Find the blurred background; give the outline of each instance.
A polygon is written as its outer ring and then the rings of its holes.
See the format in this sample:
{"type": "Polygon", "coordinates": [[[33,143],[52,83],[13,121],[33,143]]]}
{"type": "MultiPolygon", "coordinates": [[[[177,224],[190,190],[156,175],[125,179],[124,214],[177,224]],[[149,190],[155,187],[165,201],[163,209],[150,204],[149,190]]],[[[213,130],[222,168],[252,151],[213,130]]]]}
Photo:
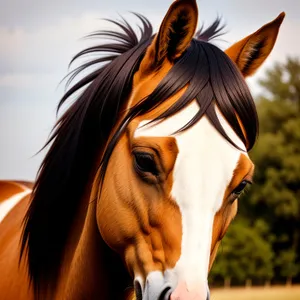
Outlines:
{"type": "MultiPolygon", "coordinates": [[[[286,11],[286,17],[281,28],[274,50],[261,69],[251,78],[247,80],[255,99],[260,119],[260,136],[257,144],[250,154],[256,165],[255,184],[239,200],[239,212],[223,241],[209,280],[212,287],[212,298],[216,300],[235,299],[293,300],[300,299],[300,243],[300,38],[300,0],[254,0],[250,1],[230,0],[198,0],[200,18],[199,23],[210,24],[217,16],[221,16],[226,26],[226,34],[214,43],[224,50],[236,41],[255,31],[260,27],[273,19],[282,11],[286,11]]],[[[56,120],[56,107],[65,90],[65,81],[60,81],[74,68],[68,69],[68,63],[77,52],[97,42],[82,38],[95,30],[111,27],[103,18],[119,19],[119,13],[131,22],[136,22],[130,11],[142,13],[151,21],[156,31],[172,0],[112,0],[108,1],[98,0],[50,0],[0,0],[0,179],[35,180],[36,174],[45,152],[37,153],[45,143],[56,120]]]]}

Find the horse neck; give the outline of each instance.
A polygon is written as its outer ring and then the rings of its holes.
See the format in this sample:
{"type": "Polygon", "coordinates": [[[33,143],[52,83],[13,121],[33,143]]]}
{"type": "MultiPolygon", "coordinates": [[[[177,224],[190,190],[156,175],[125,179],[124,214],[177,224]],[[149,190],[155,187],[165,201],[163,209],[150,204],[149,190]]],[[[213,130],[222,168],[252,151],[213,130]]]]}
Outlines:
{"type": "MultiPolygon", "coordinates": [[[[56,299],[76,300],[87,299],[132,299],[130,295],[132,289],[129,289],[130,279],[119,256],[110,249],[103,240],[98,229],[96,218],[96,201],[92,201],[88,206],[85,204],[86,209],[80,210],[81,214],[85,214],[85,217],[79,216],[78,220],[82,220],[82,224],[76,224],[74,231],[71,235],[70,244],[66,249],[66,253],[61,277],[56,294],[56,299]]],[[[89,204],[89,201],[84,202],[89,204]]]]}

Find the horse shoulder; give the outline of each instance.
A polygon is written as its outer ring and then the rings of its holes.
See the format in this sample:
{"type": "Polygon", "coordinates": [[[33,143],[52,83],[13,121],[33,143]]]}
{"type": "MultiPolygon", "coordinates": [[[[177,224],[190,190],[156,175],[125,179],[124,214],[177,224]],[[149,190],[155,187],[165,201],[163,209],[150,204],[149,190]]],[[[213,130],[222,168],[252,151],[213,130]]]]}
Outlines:
{"type": "Polygon", "coordinates": [[[15,205],[31,192],[31,183],[29,182],[24,182],[10,181],[0,180],[0,223],[5,218],[8,213],[12,210],[15,205]]]}
{"type": "Polygon", "coordinates": [[[30,190],[26,189],[27,194],[22,190],[13,187],[13,184],[6,182],[0,182],[0,190],[1,195],[10,195],[10,197],[19,196],[21,198],[10,210],[0,224],[0,299],[6,300],[4,299],[33,300],[33,295],[31,290],[29,287],[29,283],[27,273],[27,267],[23,260],[19,267],[20,240],[22,232],[22,223],[29,203],[30,195],[30,190]],[[3,189],[4,187],[8,189],[5,192],[3,189]]]}

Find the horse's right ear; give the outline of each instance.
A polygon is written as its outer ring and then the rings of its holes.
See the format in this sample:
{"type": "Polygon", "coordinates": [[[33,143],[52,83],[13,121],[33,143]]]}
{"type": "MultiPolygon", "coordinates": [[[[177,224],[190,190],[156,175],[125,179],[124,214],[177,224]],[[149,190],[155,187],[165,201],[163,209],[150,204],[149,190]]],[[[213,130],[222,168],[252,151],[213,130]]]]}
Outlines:
{"type": "Polygon", "coordinates": [[[150,72],[160,67],[166,59],[167,60],[172,63],[176,58],[180,57],[190,44],[196,30],[198,18],[198,12],[197,5],[195,0],[176,0],[170,7],[161,25],[158,33],[148,48],[144,58],[141,63],[140,72],[150,72]]]}

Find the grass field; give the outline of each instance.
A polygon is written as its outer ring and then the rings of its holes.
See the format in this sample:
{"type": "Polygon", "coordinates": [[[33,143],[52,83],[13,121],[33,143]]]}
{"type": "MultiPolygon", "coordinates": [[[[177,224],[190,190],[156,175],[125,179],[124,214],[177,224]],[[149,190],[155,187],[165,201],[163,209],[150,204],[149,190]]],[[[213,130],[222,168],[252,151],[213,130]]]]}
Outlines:
{"type": "Polygon", "coordinates": [[[211,291],[211,300],[300,300],[300,286],[296,286],[292,287],[272,287],[268,288],[258,287],[260,288],[254,287],[245,289],[245,288],[220,289],[215,289],[211,291]]]}

